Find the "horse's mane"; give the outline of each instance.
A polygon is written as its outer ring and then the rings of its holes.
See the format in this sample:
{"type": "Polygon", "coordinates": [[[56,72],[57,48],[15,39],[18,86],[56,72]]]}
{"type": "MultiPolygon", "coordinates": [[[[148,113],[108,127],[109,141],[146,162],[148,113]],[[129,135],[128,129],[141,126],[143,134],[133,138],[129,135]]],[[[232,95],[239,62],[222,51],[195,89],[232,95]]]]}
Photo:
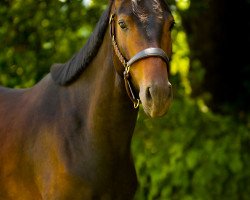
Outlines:
{"type": "Polygon", "coordinates": [[[57,84],[62,85],[66,85],[71,83],[79,77],[85,69],[90,63],[96,55],[103,41],[104,36],[109,22],[109,16],[111,8],[112,3],[111,2],[108,8],[102,15],[94,31],[88,40],[85,46],[68,61],[66,63],[62,64],[56,64],[52,65],[51,70],[51,75],[53,79],[57,84]]]}

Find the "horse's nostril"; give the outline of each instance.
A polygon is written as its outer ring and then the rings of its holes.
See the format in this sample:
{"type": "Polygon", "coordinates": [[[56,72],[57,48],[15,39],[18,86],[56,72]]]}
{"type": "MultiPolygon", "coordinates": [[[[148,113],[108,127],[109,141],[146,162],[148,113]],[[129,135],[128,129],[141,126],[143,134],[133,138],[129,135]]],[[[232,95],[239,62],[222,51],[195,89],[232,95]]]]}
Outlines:
{"type": "Polygon", "coordinates": [[[149,103],[155,103],[159,101],[160,102],[164,102],[168,100],[170,98],[172,98],[172,85],[169,81],[167,84],[167,87],[165,84],[165,87],[162,87],[158,85],[151,85],[147,87],[146,87],[144,95],[145,100],[149,103]]]}
{"type": "Polygon", "coordinates": [[[149,101],[153,100],[152,99],[151,90],[150,92],[150,88],[149,86],[146,90],[146,99],[149,101]]]}

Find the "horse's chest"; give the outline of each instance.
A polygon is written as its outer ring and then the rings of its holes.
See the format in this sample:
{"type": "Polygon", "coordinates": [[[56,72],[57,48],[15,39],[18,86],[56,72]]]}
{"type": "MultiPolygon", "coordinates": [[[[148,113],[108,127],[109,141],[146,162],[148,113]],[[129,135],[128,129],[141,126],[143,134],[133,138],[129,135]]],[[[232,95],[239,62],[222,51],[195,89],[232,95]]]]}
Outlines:
{"type": "Polygon", "coordinates": [[[69,181],[68,185],[73,192],[73,195],[78,194],[81,198],[88,199],[96,199],[94,198],[101,199],[124,199],[128,200],[132,198],[135,192],[137,185],[137,180],[134,167],[131,162],[120,162],[114,161],[112,164],[112,161],[107,163],[100,163],[96,162],[96,164],[90,163],[90,165],[86,164],[85,169],[82,165],[82,171],[77,173],[76,174],[74,170],[69,173],[69,181]]]}
{"type": "Polygon", "coordinates": [[[73,198],[77,200],[78,199],[110,199],[121,200],[125,199],[128,200],[133,198],[136,189],[137,181],[134,166],[132,162],[128,159],[110,159],[113,157],[97,157],[93,155],[89,157],[85,157],[80,161],[71,161],[66,164],[62,163],[55,168],[53,164],[49,170],[47,167],[46,173],[43,173],[42,181],[41,185],[43,195],[41,195],[47,199],[69,199],[73,198]]]}

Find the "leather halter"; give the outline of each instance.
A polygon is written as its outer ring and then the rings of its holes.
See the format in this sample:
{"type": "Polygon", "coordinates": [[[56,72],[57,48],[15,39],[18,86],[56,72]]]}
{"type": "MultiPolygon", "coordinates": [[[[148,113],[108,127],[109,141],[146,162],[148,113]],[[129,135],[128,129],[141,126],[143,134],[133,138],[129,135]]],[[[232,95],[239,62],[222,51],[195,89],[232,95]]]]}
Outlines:
{"type": "Polygon", "coordinates": [[[138,53],[129,60],[127,61],[120,51],[118,45],[116,41],[115,32],[115,25],[114,20],[115,14],[110,15],[110,22],[109,20],[110,26],[110,33],[112,40],[112,44],[115,52],[121,63],[122,63],[124,67],[123,78],[124,76],[125,86],[126,90],[129,97],[133,103],[134,104],[134,108],[138,108],[140,104],[140,99],[135,97],[134,92],[132,86],[130,82],[130,67],[136,62],[142,59],[150,57],[159,57],[163,59],[166,63],[168,66],[169,62],[169,58],[165,52],[160,48],[157,48],[151,47],[143,50],[138,53]]]}

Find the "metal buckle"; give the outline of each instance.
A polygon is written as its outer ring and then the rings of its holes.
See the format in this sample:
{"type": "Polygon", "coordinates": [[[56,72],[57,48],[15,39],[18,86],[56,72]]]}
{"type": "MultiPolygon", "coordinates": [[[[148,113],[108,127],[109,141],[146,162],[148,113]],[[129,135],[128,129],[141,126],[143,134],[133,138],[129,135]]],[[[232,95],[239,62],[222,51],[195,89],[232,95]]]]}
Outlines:
{"type": "Polygon", "coordinates": [[[138,101],[136,102],[134,102],[134,108],[137,109],[138,108],[140,104],[140,100],[139,99],[135,99],[138,101]]]}
{"type": "Polygon", "coordinates": [[[130,70],[130,66],[127,66],[126,64],[125,69],[125,73],[128,74],[129,74],[130,70]]]}

